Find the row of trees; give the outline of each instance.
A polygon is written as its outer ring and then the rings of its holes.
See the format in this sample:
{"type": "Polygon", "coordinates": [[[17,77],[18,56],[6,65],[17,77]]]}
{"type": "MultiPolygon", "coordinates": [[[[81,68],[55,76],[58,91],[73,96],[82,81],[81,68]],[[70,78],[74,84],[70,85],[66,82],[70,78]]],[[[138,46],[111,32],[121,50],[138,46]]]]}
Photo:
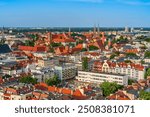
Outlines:
{"type": "Polygon", "coordinates": [[[84,71],[88,71],[88,58],[86,57],[85,56],[82,60],[82,68],[84,71]]]}
{"type": "Polygon", "coordinates": [[[25,76],[27,77],[22,77],[19,81],[19,82],[29,84],[34,84],[32,85],[37,84],[37,79],[32,77],[33,76],[25,76]]]}
{"type": "MultiPolygon", "coordinates": [[[[29,84],[33,84],[33,85],[37,84],[37,78],[33,78],[32,76],[25,76],[27,77],[22,77],[19,81],[19,82],[29,84]]],[[[45,82],[50,86],[56,85],[56,87],[59,83],[60,85],[61,80],[59,79],[57,75],[54,75],[54,77],[47,79],[45,82]]]]}

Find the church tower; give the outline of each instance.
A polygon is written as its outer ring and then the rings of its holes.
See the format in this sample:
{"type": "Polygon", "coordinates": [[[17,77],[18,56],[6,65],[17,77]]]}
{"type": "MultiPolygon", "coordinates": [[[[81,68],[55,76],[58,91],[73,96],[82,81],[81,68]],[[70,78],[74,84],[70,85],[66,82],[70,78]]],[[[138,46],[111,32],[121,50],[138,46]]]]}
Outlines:
{"type": "Polygon", "coordinates": [[[97,36],[99,39],[100,35],[100,32],[99,25],[98,23],[97,32],[97,36]]]}
{"type": "Polygon", "coordinates": [[[69,39],[71,36],[71,30],[70,26],[68,31],[69,39]]]}
{"type": "Polygon", "coordinates": [[[94,29],[93,36],[96,37],[96,25],[94,25],[94,29]]]}

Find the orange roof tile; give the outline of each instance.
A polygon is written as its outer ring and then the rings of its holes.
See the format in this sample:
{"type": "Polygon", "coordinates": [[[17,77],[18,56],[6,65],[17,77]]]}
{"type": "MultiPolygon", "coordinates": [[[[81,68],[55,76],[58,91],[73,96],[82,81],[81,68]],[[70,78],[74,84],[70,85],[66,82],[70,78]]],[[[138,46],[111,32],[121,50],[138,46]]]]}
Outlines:
{"type": "Polygon", "coordinates": [[[63,87],[62,92],[64,94],[66,94],[71,95],[72,91],[73,90],[68,89],[64,89],[63,87]]]}
{"type": "Polygon", "coordinates": [[[49,93],[50,92],[55,92],[56,91],[56,87],[52,86],[54,87],[50,86],[48,88],[49,93]]]}

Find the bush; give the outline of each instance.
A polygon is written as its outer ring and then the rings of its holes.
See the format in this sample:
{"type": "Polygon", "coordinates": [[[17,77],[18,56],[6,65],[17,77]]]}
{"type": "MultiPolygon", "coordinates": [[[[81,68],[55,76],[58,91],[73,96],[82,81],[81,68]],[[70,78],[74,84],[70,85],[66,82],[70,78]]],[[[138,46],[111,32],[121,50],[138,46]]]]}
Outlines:
{"type": "Polygon", "coordinates": [[[91,51],[95,50],[98,50],[99,48],[95,46],[89,46],[89,50],[91,51]]]}

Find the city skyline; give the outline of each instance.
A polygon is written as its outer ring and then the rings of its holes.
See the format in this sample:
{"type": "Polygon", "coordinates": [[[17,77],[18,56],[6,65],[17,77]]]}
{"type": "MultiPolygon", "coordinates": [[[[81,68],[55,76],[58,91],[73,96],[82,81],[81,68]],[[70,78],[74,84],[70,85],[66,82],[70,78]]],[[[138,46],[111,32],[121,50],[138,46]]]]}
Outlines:
{"type": "Polygon", "coordinates": [[[133,27],[150,27],[150,22],[149,24],[150,17],[148,11],[150,10],[149,5],[150,7],[150,2],[147,0],[92,0],[44,0],[46,1],[38,0],[10,0],[4,1],[6,0],[1,0],[0,3],[0,16],[1,14],[0,23],[0,27],[4,26],[9,27],[91,27],[95,25],[93,24],[99,24],[101,28],[102,27],[126,27],[124,26],[133,27]]]}

